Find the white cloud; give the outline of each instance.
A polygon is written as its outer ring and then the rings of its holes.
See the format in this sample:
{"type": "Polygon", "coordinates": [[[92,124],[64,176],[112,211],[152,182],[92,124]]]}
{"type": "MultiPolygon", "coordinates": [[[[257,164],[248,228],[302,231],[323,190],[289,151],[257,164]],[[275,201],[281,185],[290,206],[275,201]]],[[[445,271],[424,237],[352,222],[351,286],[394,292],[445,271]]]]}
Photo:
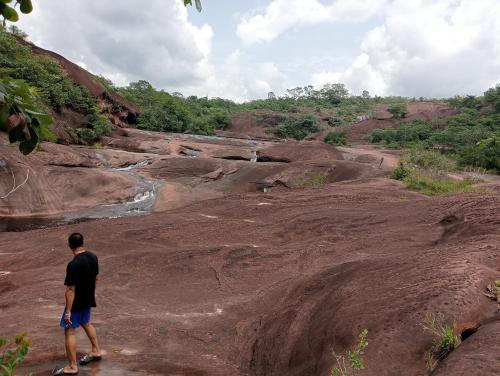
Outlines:
{"type": "Polygon", "coordinates": [[[211,64],[209,73],[203,84],[194,86],[185,86],[180,90],[186,95],[194,95],[229,98],[239,102],[260,98],[267,97],[268,92],[273,91],[282,92],[285,88],[285,82],[286,78],[278,69],[275,64],[271,62],[267,62],[255,64],[246,64],[245,57],[239,49],[230,54],[223,65],[215,67],[211,64]]]}
{"type": "Polygon", "coordinates": [[[265,9],[262,13],[244,15],[237,27],[237,35],[246,43],[268,42],[273,40],[286,31],[291,28],[302,25],[314,24],[328,21],[330,22],[337,21],[352,22],[365,20],[380,11],[386,3],[386,0],[337,0],[329,5],[324,5],[318,0],[273,0],[265,9]]]}
{"type": "Polygon", "coordinates": [[[208,62],[214,30],[208,25],[198,27],[189,22],[187,9],[177,0],[152,0],[142,4],[132,0],[120,0],[119,5],[115,2],[96,0],[79,1],[75,0],[53,0],[35,3],[36,8],[33,14],[22,18],[21,27],[27,31],[31,40],[45,48],[51,49],[78,63],[93,72],[105,75],[120,84],[143,78],[160,87],[172,87],[182,83],[194,83],[204,81],[208,68],[208,62]]]}
{"type": "Polygon", "coordinates": [[[246,65],[242,63],[239,49],[230,55],[223,66],[217,66],[211,61],[213,30],[210,25],[196,26],[189,21],[188,16],[192,9],[183,7],[181,0],[154,0],[140,4],[134,0],[121,0],[118,7],[116,3],[99,0],[52,0],[36,3],[34,13],[21,19],[20,27],[29,33],[30,40],[44,48],[57,52],[93,73],[104,75],[117,85],[124,86],[133,81],[144,79],[150,82],[156,87],[172,91],[179,91],[186,95],[217,96],[242,101],[266,96],[269,90],[282,90],[283,76],[273,63],[267,62],[246,65]]]}
{"type": "Polygon", "coordinates": [[[496,0],[444,0],[437,2],[433,0],[396,0],[388,7],[384,24],[375,28],[366,34],[360,47],[361,52],[346,70],[339,72],[320,72],[312,75],[312,79],[324,83],[330,79],[345,83],[349,89],[356,93],[366,89],[375,94],[383,95],[392,94],[398,95],[439,97],[470,93],[477,94],[500,81],[500,2],[496,0]]]}
{"type": "MultiPolygon", "coordinates": [[[[215,33],[210,25],[194,25],[190,17],[201,16],[190,8],[186,9],[180,0],[154,0],[140,3],[134,0],[122,0],[119,7],[116,2],[97,0],[41,0],[36,2],[33,14],[21,18],[20,26],[36,44],[59,53],[96,74],[103,74],[120,86],[144,78],[155,86],[170,91],[179,91],[187,95],[216,96],[240,101],[265,97],[270,90],[282,94],[286,88],[311,83],[318,87],[325,83],[342,82],[356,95],[366,88],[373,94],[387,94],[436,97],[471,93],[477,95],[500,80],[500,0],[272,0],[263,8],[236,19],[238,39],[225,31],[218,33],[214,46],[215,33]],[[348,27],[342,38],[348,41],[347,46],[325,46],[324,38],[319,40],[312,29],[304,27],[318,23],[361,22],[370,18],[372,25],[375,20],[381,24],[369,31],[367,23],[348,27]],[[310,38],[297,38],[298,43],[291,48],[285,43],[283,48],[276,40],[272,46],[272,59],[281,63],[270,63],[269,46],[253,46],[249,49],[244,43],[269,42],[295,27],[310,38]],[[230,50],[235,51],[224,59],[213,54],[230,50]],[[356,39],[361,27],[365,34],[361,42],[356,39]],[[309,45],[301,45],[305,39],[309,45]]],[[[245,2],[237,2],[238,10],[245,11],[245,2]]],[[[228,22],[226,15],[221,15],[217,22],[228,22]]]]}

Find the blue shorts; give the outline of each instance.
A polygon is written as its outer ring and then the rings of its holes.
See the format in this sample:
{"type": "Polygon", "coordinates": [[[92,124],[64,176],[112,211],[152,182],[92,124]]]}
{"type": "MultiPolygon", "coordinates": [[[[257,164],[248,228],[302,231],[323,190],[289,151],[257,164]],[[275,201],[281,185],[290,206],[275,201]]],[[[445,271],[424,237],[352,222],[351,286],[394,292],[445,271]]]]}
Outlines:
{"type": "Polygon", "coordinates": [[[66,324],[64,318],[65,312],[63,312],[60,322],[61,327],[66,329],[71,328],[75,329],[80,327],[81,324],[87,324],[90,322],[91,316],[91,308],[84,309],[86,310],[75,312],[71,311],[71,320],[72,324],[66,324]]]}

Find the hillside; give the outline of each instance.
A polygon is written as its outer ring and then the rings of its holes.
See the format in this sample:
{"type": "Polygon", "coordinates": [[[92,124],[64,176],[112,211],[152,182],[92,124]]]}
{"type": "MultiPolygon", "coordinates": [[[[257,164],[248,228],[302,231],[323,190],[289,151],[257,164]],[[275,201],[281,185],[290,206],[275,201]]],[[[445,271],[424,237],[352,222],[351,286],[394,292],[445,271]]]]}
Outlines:
{"type": "Polygon", "coordinates": [[[37,89],[43,103],[53,119],[52,131],[59,142],[68,143],[91,143],[99,140],[101,136],[108,133],[112,126],[126,127],[136,122],[139,111],[137,106],[111,90],[107,89],[95,76],[63,57],[53,52],[45,50],[4,31],[0,31],[0,72],[15,79],[23,79],[37,89]]]}

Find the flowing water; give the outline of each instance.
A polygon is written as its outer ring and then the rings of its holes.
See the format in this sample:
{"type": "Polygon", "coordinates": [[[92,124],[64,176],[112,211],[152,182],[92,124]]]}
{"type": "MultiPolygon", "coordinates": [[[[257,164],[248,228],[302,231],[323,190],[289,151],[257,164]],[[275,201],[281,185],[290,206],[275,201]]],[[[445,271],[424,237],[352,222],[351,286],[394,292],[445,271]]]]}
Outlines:
{"type": "Polygon", "coordinates": [[[121,168],[113,168],[111,170],[132,176],[136,179],[137,183],[134,188],[133,197],[128,201],[122,203],[104,204],[89,208],[68,212],[55,217],[44,217],[38,216],[18,218],[0,218],[0,231],[26,231],[30,230],[57,226],[95,219],[106,218],[117,218],[129,216],[145,215],[151,213],[156,200],[156,194],[159,182],[147,179],[140,175],[137,170],[146,166],[152,162],[148,160],[144,160],[136,164],[121,168]]]}

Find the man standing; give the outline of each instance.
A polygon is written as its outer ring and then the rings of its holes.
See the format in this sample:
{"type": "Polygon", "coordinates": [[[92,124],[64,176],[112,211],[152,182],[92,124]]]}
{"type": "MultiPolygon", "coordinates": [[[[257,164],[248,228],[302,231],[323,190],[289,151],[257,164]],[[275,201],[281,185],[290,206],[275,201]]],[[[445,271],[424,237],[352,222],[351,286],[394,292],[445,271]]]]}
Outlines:
{"type": "Polygon", "coordinates": [[[53,370],[53,375],[74,375],[78,374],[78,368],[76,358],[76,329],[82,326],[86,333],[92,345],[92,350],[80,359],[80,365],[84,365],[101,359],[101,353],[98,342],[95,327],[90,323],[91,315],[91,308],[96,307],[95,296],[95,288],[99,270],[97,256],[83,248],[83,235],[79,233],[72,233],[68,239],[69,246],[74,255],[72,261],[68,263],[67,268],[65,281],[66,289],[65,296],[66,302],[65,309],[59,325],[65,330],[65,340],[66,354],[69,364],[62,368],[57,368],[53,370]]]}

